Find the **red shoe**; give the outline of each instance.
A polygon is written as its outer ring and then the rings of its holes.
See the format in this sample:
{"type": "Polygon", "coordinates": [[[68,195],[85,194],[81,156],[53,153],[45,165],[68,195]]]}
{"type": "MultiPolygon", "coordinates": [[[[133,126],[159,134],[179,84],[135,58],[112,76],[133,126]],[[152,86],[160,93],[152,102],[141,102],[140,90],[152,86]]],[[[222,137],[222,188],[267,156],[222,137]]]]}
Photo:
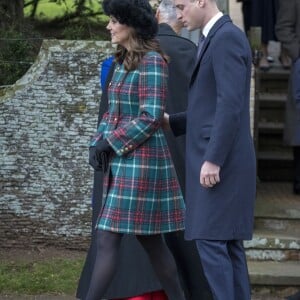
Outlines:
{"type": "Polygon", "coordinates": [[[152,300],[168,300],[168,298],[164,291],[156,291],[152,293],[152,300]]]}
{"type": "Polygon", "coordinates": [[[147,293],[137,296],[127,298],[117,299],[115,300],[168,300],[168,299],[164,291],[153,291],[155,292],[151,292],[147,293]]]}
{"type": "Polygon", "coordinates": [[[125,300],[152,300],[151,297],[151,293],[147,293],[142,295],[137,296],[124,299],[125,300]]]}

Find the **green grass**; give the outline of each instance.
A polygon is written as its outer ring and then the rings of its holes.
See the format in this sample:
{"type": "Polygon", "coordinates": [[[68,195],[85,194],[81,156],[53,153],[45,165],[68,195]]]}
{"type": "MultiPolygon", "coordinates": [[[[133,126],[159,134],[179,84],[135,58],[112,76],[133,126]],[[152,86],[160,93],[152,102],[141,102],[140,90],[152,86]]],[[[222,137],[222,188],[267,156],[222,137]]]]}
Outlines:
{"type": "Polygon", "coordinates": [[[63,294],[74,295],[76,290],[78,281],[83,265],[83,259],[53,259],[48,261],[32,262],[28,263],[22,262],[17,263],[11,262],[0,262],[0,293],[30,294],[30,295],[41,294],[63,294]]]}
{"type": "MultiPolygon", "coordinates": [[[[51,20],[57,17],[61,17],[62,16],[67,12],[73,12],[74,10],[74,0],[67,0],[63,1],[60,5],[54,2],[49,2],[49,0],[41,0],[38,5],[36,13],[36,18],[41,21],[44,20],[51,20]]],[[[101,8],[101,7],[98,0],[90,0],[92,1],[88,2],[91,9],[96,12],[102,9],[101,8]]],[[[29,6],[24,9],[24,12],[25,16],[29,16],[29,15],[31,11],[31,6],[29,6]]],[[[102,19],[107,20],[107,16],[100,16],[101,21],[102,19]]]]}

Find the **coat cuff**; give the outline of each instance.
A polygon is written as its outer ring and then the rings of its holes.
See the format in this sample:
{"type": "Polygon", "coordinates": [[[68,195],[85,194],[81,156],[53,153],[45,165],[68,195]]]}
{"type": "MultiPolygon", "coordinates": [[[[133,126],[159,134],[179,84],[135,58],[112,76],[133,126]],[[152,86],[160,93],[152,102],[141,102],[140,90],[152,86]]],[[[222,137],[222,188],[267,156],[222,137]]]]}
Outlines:
{"type": "Polygon", "coordinates": [[[182,112],[174,114],[173,114],[169,116],[169,121],[170,127],[172,131],[175,136],[178,136],[186,134],[186,112],[182,112]]]}

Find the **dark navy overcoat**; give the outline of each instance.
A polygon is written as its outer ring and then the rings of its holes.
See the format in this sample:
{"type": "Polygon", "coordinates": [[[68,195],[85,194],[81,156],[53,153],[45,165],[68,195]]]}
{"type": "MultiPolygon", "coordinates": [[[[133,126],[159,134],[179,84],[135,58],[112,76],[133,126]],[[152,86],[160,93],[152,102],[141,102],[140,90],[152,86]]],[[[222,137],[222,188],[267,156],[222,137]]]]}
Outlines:
{"type": "Polygon", "coordinates": [[[180,123],[184,123],[184,116],[186,120],[186,228],[185,235],[186,239],[230,240],[235,239],[251,239],[253,230],[253,219],[256,188],[256,161],[250,127],[250,111],[249,107],[251,68],[251,52],[248,41],[244,33],[232,24],[230,17],[225,15],[217,21],[209,32],[191,78],[188,107],[186,115],[183,114],[176,119],[180,123]],[[205,188],[200,185],[200,170],[204,161],[208,161],[220,166],[220,182],[212,188],[205,188]]]}

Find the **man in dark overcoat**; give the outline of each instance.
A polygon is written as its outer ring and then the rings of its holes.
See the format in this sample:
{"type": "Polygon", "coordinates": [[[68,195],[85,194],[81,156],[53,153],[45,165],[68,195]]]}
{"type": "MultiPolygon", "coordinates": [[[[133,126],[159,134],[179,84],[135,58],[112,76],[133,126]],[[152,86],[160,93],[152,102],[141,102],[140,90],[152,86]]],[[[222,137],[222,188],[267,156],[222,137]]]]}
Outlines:
{"type": "Polygon", "coordinates": [[[190,240],[195,240],[204,271],[215,300],[251,300],[251,292],[248,271],[245,253],[242,241],[252,239],[256,188],[256,162],[253,141],[250,128],[250,88],[252,56],[250,47],[245,33],[233,24],[229,16],[222,14],[218,8],[216,0],[202,0],[198,1],[182,0],[174,0],[176,5],[178,17],[189,30],[201,29],[201,36],[199,42],[197,58],[190,82],[188,105],[187,112],[170,116],[170,125],[174,132],[178,134],[186,132],[186,208],[185,239],[190,240]]]}
{"type": "MultiPolygon", "coordinates": [[[[280,0],[276,26],[275,27],[277,38],[282,43],[282,47],[286,49],[293,62],[300,58],[300,0],[280,0]]],[[[292,80],[289,80],[289,87],[288,98],[286,104],[285,120],[284,139],[285,143],[293,147],[294,161],[294,167],[295,171],[294,175],[293,190],[295,194],[300,195],[300,113],[296,106],[296,102],[292,92],[293,91],[292,80]]],[[[296,84],[300,85],[300,81],[296,84]]],[[[295,71],[292,68],[292,73],[295,71]]]]}

